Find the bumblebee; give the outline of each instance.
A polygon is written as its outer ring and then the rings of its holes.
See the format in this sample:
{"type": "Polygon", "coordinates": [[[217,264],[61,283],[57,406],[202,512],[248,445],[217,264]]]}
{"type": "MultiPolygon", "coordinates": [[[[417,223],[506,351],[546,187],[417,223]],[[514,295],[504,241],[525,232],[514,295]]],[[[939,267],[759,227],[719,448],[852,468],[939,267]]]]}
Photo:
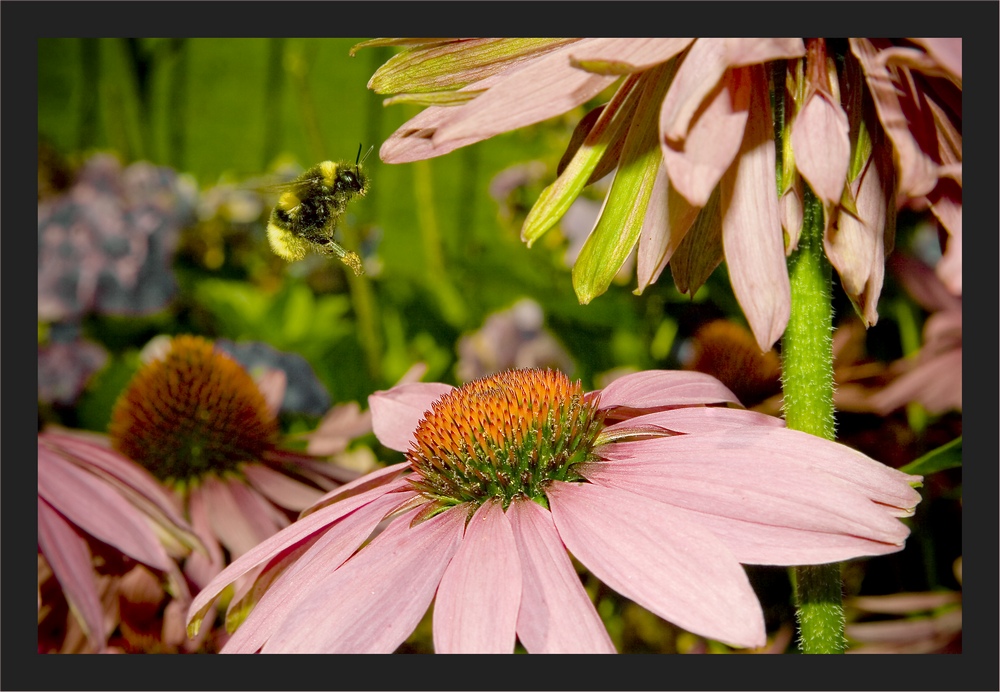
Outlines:
{"type": "Polygon", "coordinates": [[[321,254],[334,255],[352,269],[356,275],[364,274],[361,259],[357,253],[345,249],[334,240],[334,233],[350,201],[356,197],[363,197],[368,191],[369,181],[361,166],[374,147],[371,147],[362,159],[360,146],[354,167],[344,162],[324,161],[308,169],[293,181],[277,187],[282,192],[270,216],[267,227],[267,234],[271,248],[279,256],[288,261],[302,260],[310,248],[321,254]]]}

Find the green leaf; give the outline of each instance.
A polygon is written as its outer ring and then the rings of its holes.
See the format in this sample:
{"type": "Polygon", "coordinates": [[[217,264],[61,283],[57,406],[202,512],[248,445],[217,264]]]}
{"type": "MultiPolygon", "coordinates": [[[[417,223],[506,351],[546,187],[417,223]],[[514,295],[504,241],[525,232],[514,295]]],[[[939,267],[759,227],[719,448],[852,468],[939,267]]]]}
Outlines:
{"type": "Polygon", "coordinates": [[[899,469],[905,473],[924,476],[951,468],[957,468],[962,466],[962,438],[961,436],[928,453],[899,469]]]}

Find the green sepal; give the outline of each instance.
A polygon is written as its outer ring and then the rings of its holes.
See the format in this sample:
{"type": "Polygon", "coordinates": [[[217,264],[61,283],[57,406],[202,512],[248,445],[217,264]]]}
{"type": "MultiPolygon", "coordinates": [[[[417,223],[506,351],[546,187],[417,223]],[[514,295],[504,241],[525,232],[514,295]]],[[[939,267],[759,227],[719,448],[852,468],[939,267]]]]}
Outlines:
{"type": "Polygon", "coordinates": [[[641,77],[641,94],[633,121],[626,136],[619,166],[596,226],[586,241],[574,265],[572,274],[574,289],[581,304],[587,304],[595,297],[604,293],[636,244],[642,230],[648,204],[662,159],[659,143],[659,108],[673,72],[673,64],[669,63],[643,73],[641,77]]]}
{"type": "Polygon", "coordinates": [[[545,53],[574,41],[574,39],[526,38],[509,39],[476,39],[421,46],[404,50],[391,58],[378,69],[368,83],[368,87],[378,94],[432,92],[448,89],[457,89],[495,74],[507,68],[514,61],[545,53]]]}
{"type": "Polygon", "coordinates": [[[530,248],[534,242],[559,221],[590,180],[592,175],[605,155],[611,152],[615,141],[621,139],[633,114],[638,99],[636,87],[639,77],[628,77],[604,109],[563,171],[555,181],[543,191],[528,214],[522,227],[521,238],[530,248]]]}

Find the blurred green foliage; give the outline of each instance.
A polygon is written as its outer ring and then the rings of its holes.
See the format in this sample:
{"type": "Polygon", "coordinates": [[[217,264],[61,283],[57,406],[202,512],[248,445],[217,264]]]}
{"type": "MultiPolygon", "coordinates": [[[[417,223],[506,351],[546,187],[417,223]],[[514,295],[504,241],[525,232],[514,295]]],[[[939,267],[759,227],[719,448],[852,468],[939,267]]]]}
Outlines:
{"type": "MultiPolygon", "coordinates": [[[[250,253],[204,218],[194,230],[204,242],[220,241],[225,258],[211,266],[181,260],[177,271],[183,292],[170,311],[174,323],[162,332],[192,330],[211,336],[264,341],[307,358],[336,400],[358,399],[391,384],[417,361],[428,363],[427,379],[454,381],[455,343],[461,335],[479,328],[487,316],[527,296],[542,304],[548,324],[578,364],[574,374],[592,388],[596,374],[624,365],[638,368],[668,365],[678,322],[663,307],[693,305],[666,281],[636,298],[622,282],[588,306],[580,306],[570,286],[570,271],[563,259],[568,242],[554,232],[531,251],[519,240],[520,220],[533,199],[513,200],[513,211],[489,196],[489,184],[497,173],[518,164],[541,161],[551,178],[580,112],[533,127],[516,131],[433,160],[402,165],[384,165],[373,155],[366,165],[373,183],[369,196],[352,204],[343,229],[345,244],[356,243],[375,269],[359,280],[345,275],[341,266],[315,256],[291,266],[267,256],[262,219],[250,226],[250,253]]],[[[392,54],[386,49],[366,49],[349,58],[348,50],[362,39],[46,39],[39,41],[39,136],[74,164],[93,151],[114,151],[123,161],[148,160],[194,177],[200,189],[272,179],[283,164],[302,168],[327,158],[351,160],[360,144],[377,146],[417,110],[409,106],[382,107],[381,99],[365,88],[370,75],[392,54]]],[[[105,331],[102,318],[90,318],[90,335],[105,331]]]]}

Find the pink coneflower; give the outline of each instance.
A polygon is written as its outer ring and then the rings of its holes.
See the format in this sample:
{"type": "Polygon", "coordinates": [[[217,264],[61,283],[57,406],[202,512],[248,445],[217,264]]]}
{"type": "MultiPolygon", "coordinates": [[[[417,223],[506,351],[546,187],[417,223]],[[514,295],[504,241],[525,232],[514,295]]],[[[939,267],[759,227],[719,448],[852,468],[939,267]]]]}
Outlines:
{"type": "Polygon", "coordinates": [[[791,298],[785,258],[796,249],[803,220],[804,181],[825,209],[824,247],[846,290],[869,325],[875,324],[885,256],[892,250],[896,195],[925,199],[949,235],[941,272],[961,288],[962,88],[961,39],[848,40],[781,38],[587,38],[581,39],[378,39],[355,46],[400,45],[405,48],[377,71],[368,84],[375,92],[397,94],[387,102],[408,102],[428,106],[385,141],[379,154],[385,162],[400,163],[438,156],[501,133],[540,122],[579,107],[616,84],[612,98],[583,117],[573,135],[555,181],[542,193],[522,227],[522,237],[529,245],[558,222],[586,186],[616,170],[601,213],[573,268],[573,282],[583,304],[603,293],[636,246],[638,291],[655,282],[668,263],[679,290],[693,294],[723,259],[727,263],[731,284],[761,349],[766,351],[784,333],[791,298]],[[776,147],[775,120],[780,120],[781,150],[776,147]],[[780,162],[782,175],[777,187],[774,172],[780,162]],[[784,117],[772,113],[772,97],[784,117]]]}
{"type": "Polygon", "coordinates": [[[115,405],[109,430],[111,444],[177,492],[196,532],[208,548],[209,557],[196,553],[186,562],[185,572],[201,586],[227,563],[223,547],[233,559],[289,524],[294,516],[327,491],[358,475],[311,456],[281,448],[276,415],[284,389],[283,378],[269,378],[259,386],[237,361],[201,337],[177,336],[138,371],[115,405]]]}
{"type": "Polygon", "coordinates": [[[149,473],[88,435],[50,429],[38,434],[39,652],[103,651],[120,621],[117,601],[128,573],[145,566],[150,579],[171,591],[185,609],[191,596],[175,561],[200,543],[168,494],[149,473]],[[63,598],[71,616],[61,617],[63,598]]]}
{"type": "Polygon", "coordinates": [[[919,481],[841,445],[784,428],[779,418],[715,405],[738,403],[731,391],[702,373],[652,371],[623,376],[599,392],[588,393],[559,372],[531,369],[502,372],[456,388],[443,384],[409,384],[370,396],[374,430],[384,445],[406,452],[407,461],[375,472],[333,492],[307,510],[297,522],[236,560],[196,596],[189,613],[189,632],[197,632],[202,616],[226,585],[259,567],[252,609],[223,652],[393,652],[413,630],[433,601],[434,646],[437,652],[512,652],[517,638],[528,652],[614,652],[613,644],[571,563],[569,552],[607,585],[658,615],[694,633],[741,647],[763,646],[766,639],[762,609],[740,564],[815,564],[900,551],[909,530],[896,517],[908,516],[920,498],[910,485],[919,481]],[[366,544],[373,531],[388,517],[383,529],[366,544]]]}

